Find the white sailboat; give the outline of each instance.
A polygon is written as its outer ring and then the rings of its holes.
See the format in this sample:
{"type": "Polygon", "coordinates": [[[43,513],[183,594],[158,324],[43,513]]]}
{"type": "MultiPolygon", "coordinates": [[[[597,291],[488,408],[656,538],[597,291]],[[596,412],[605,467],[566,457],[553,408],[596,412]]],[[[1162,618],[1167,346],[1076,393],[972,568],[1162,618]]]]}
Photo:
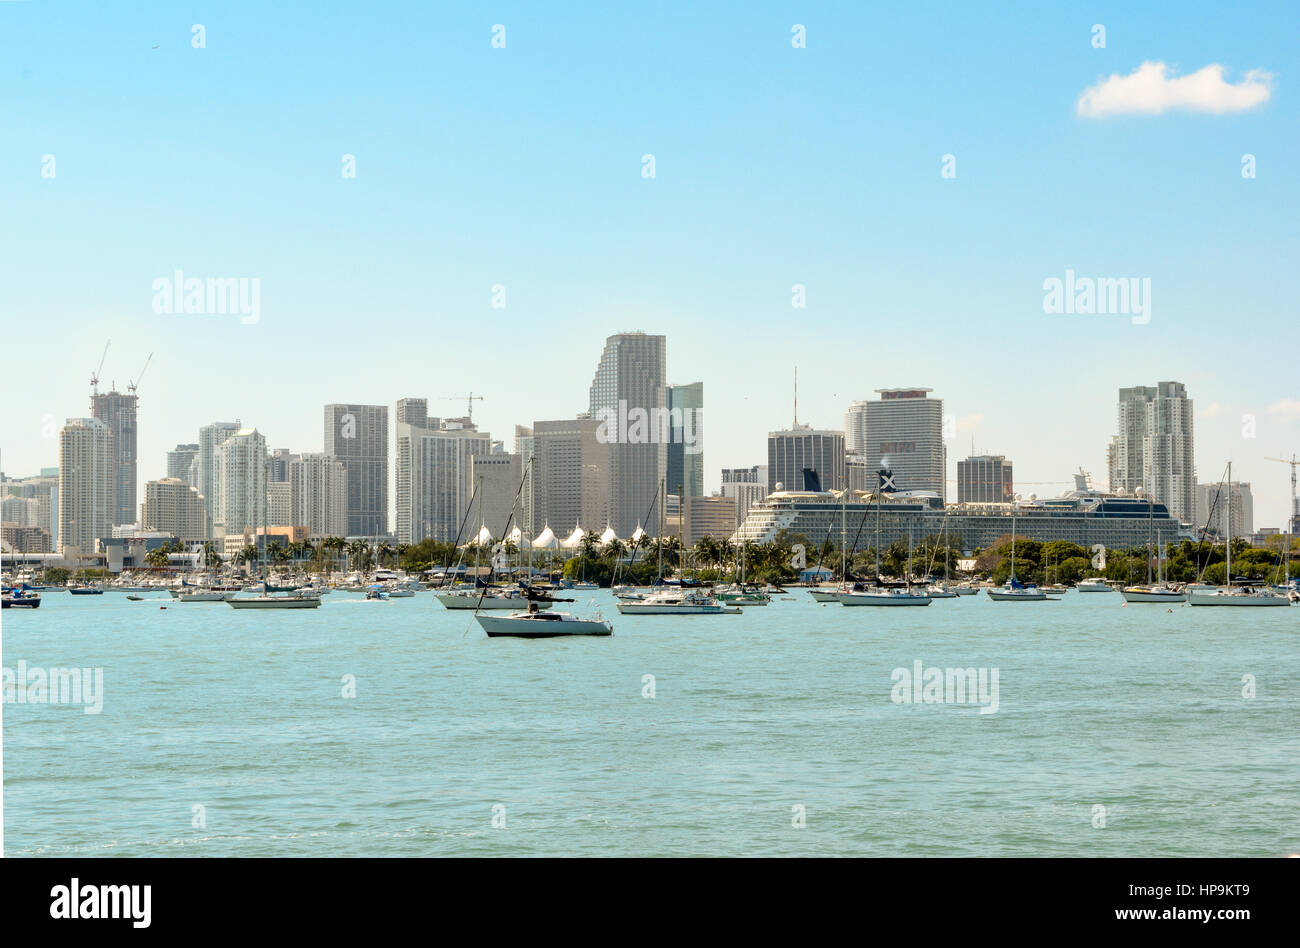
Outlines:
{"type": "Polygon", "coordinates": [[[987,593],[989,598],[995,601],[1048,601],[1048,596],[1033,584],[1022,584],[1015,577],[1015,516],[1013,515],[1012,535],[1011,568],[1008,580],[1001,588],[987,587],[987,593]]]}
{"type": "MultiPolygon", "coordinates": [[[[1274,592],[1266,588],[1237,588],[1232,585],[1231,558],[1231,501],[1226,505],[1225,526],[1226,539],[1225,550],[1225,585],[1214,589],[1195,588],[1189,593],[1187,601],[1191,606],[1289,606],[1291,602],[1288,596],[1274,592]]],[[[1231,461],[1227,467],[1227,484],[1230,495],[1231,489],[1231,461]]]]}

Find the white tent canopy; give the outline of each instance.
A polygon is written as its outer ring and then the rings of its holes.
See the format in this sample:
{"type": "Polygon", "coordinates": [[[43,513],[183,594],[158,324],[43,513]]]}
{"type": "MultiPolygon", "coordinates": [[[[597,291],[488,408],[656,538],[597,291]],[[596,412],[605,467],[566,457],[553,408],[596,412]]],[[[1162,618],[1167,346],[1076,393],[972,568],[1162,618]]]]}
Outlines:
{"type": "Polygon", "coordinates": [[[473,541],[481,545],[486,545],[491,543],[494,539],[489,529],[484,524],[480,531],[473,541]]]}
{"type": "Polygon", "coordinates": [[[616,534],[611,525],[607,527],[600,537],[600,545],[605,546],[618,539],[616,534]]]}
{"type": "Polygon", "coordinates": [[[646,537],[646,533],[642,527],[638,526],[630,538],[630,542],[637,543],[646,537]]]}
{"type": "Polygon", "coordinates": [[[515,526],[511,531],[508,537],[509,540],[515,543],[518,548],[523,548],[524,544],[522,532],[518,526],[515,526]]]}
{"type": "Polygon", "coordinates": [[[541,534],[538,535],[532,542],[532,548],[545,550],[550,549],[559,549],[560,543],[549,526],[546,526],[541,534]]]}
{"type": "Polygon", "coordinates": [[[568,550],[577,549],[580,545],[583,537],[585,533],[580,526],[575,526],[574,531],[565,540],[561,541],[561,547],[568,550]]]}

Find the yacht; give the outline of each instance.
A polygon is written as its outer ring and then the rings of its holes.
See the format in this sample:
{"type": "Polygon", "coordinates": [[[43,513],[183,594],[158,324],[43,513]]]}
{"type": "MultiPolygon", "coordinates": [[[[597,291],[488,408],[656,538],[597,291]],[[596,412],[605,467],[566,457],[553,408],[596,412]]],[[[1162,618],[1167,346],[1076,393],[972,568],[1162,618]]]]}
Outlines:
{"type": "Polygon", "coordinates": [[[479,615],[475,618],[489,637],[547,638],[573,635],[582,636],[612,636],[612,625],[596,612],[590,618],[580,619],[568,613],[559,611],[541,612],[535,608],[537,604],[533,602],[527,612],[519,612],[506,616],[479,615]]]}
{"type": "Polygon", "coordinates": [[[1077,591],[1081,593],[1104,592],[1108,592],[1112,591],[1112,587],[1107,584],[1104,579],[1097,577],[1092,577],[1078,582],[1075,587],[1077,591]]]}
{"type": "Polygon", "coordinates": [[[838,596],[838,601],[844,606],[926,606],[932,602],[932,597],[925,593],[902,588],[882,588],[872,590],[842,592],[838,596]]]}
{"type": "Polygon", "coordinates": [[[231,607],[238,609],[296,609],[317,608],[322,604],[319,596],[309,595],[300,591],[286,595],[273,595],[269,594],[244,598],[231,598],[226,600],[231,607]]]}
{"type": "Polygon", "coordinates": [[[742,608],[723,604],[712,596],[702,592],[664,589],[647,595],[639,601],[619,601],[618,608],[620,613],[634,615],[709,614],[742,614],[742,608]]]}
{"type": "MultiPolygon", "coordinates": [[[[530,603],[526,591],[516,588],[489,588],[485,590],[474,589],[449,591],[436,593],[435,597],[447,610],[518,610],[530,603]]],[[[540,609],[550,609],[553,603],[544,600],[536,602],[540,609]]]]}

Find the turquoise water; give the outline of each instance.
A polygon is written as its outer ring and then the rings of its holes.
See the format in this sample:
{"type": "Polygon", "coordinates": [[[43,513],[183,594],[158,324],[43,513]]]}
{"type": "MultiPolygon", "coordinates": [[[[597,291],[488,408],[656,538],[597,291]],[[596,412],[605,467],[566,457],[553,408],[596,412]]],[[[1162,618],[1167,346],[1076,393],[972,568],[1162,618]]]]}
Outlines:
{"type": "Polygon", "coordinates": [[[69,706],[7,704],[3,710],[6,855],[341,855],[1276,855],[1300,850],[1300,608],[1261,610],[1122,605],[1118,594],[1069,594],[1059,602],[998,604],[980,596],[900,609],[826,607],[799,592],[736,617],[630,617],[618,615],[607,591],[594,595],[616,632],[606,639],[488,640],[467,614],[446,612],[428,593],[380,604],[334,592],[318,610],[260,613],[200,604],[47,594],[40,610],[3,613],[3,666],[103,667],[105,705],[97,716],[69,706]],[[923,665],[998,669],[998,711],[982,715],[974,704],[895,704],[891,672],[923,665]],[[356,697],[342,698],[345,675],[356,676],[356,697]],[[1244,699],[1242,678],[1253,674],[1257,695],[1244,699]],[[642,697],[645,675],[654,675],[654,698],[642,697]],[[1096,806],[1105,807],[1105,827],[1094,826],[1096,806]]]}

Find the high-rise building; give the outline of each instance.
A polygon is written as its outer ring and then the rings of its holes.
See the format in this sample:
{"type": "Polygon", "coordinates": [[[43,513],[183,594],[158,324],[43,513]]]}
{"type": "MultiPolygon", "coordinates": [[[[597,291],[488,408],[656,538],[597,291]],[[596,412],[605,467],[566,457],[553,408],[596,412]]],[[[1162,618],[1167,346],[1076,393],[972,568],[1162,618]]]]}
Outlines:
{"type": "Polygon", "coordinates": [[[820,430],[796,423],[791,429],[769,432],[768,443],[767,485],[769,492],[778,489],[777,485],[788,491],[801,491],[806,488],[805,471],[813,472],[822,490],[841,490],[845,483],[844,433],[839,431],[820,430]]]}
{"type": "Polygon", "coordinates": [[[324,407],[324,453],[336,457],[343,462],[348,478],[348,535],[360,538],[387,535],[388,479],[388,407],[379,405],[329,404],[324,407]]]}
{"type": "Polygon", "coordinates": [[[55,468],[42,468],[39,475],[11,480],[5,479],[0,490],[10,496],[35,501],[35,508],[28,508],[31,522],[23,525],[43,528],[49,534],[51,550],[59,549],[59,469],[55,468]]]}
{"type": "Polygon", "coordinates": [[[428,415],[428,398],[404,398],[398,400],[395,405],[395,424],[407,424],[418,428],[435,429],[439,428],[439,420],[435,418],[431,424],[428,415]]]}
{"type": "Polygon", "coordinates": [[[268,479],[270,483],[284,482],[288,481],[290,465],[297,457],[287,449],[281,448],[274,451],[268,458],[268,479]]]}
{"type": "Polygon", "coordinates": [[[867,438],[866,433],[868,401],[859,400],[852,402],[845,415],[845,451],[850,454],[865,454],[867,438]]]}
{"type": "Polygon", "coordinates": [[[471,475],[471,455],[491,453],[491,436],[459,422],[444,421],[438,430],[420,428],[404,423],[398,425],[396,431],[396,536],[399,543],[417,543],[427,538],[443,542],[455,542],[475,491],[471,475]]]}
{"type": "Polygon", "coordinates": [[[115,524],[125,524],[134,523],[136,518],[137,474],[137,395],[111,391],[105,394],[91,394],[91,409],[93,417],[105,423],[113,435],[115,459],[116,506],[113,518],[115,524]]]}
{"type": "Polygon", "coordinates": [[[1234,537],[1243,537],[1254,533],[1253,498],[1250,483],[1232,481],[1229,485],[1211,484],[1200,484],[1196,485],[1195,518],[1192,525],[1197,528],[1208,527],[1208,531],[1219,537],[1226,537],[1228,528],[1229,503],[1231,507],[1231,532],[1234,537]]]}
{"type": "Polygon", "coordinates": [[[199,446],[196,442],[192,444],[177,444],[175,448],[167,452],[166,463],[166,477],[178,479],[195,486],[190,479],[195,460],[199,453],[199,446]]]}
{"type": "Polygon", "coordinates": [[[762,501],[768,493],[767,467],[763,465],[756,465],[749,468],[731,469],[721,469],[721,492],[723,496],[734,498],[736,502],[736,510],[737,526],[743,521],[751,506],[762,501]]]}
{"type": "MultiPolygon", "coordinates": [[[[562,539],[577,526],[598,532],[613,524],[609,508],[611,484],[609,466],[613,459],[608,446],[599,434],[601,423],[593,419],[565,419],[534,422],[532,439],[534,454],[532,476],[524,492],[529,496],[530,536],[537,536],[548,526],[562,539]]],[[[632,529],[619,535],[627,538],[635,528],[635,524],[632,529]]]]}
{"type": "Polygon", "coordinates": [[[294,526],[292,484],[287,478],[283,480],[268,480],[267,487],[267,509],[265,521],[266,526],[294,526]]]}
{"type": "Polygon", "coordinates": [[[94,418],[72,418],[60,431],[59,492],[59,552],[65,555],[90,555],[96,553],[96,540],[111,537],[117,508],[116,493],[118,467],[111,429],[104,422],[94,418]]]}
{"type": "Polygon", "coordinates": [[[972,456],[957,463],[958,503],[1009,503],[1014,500],[1012,463],[1003,456],[972,456]]]}
{"type": "Polygon", "coordinates": [[[217,451],[217,485],[216,522],[213,526],[214,536],[223,537],[257,530],[268,525],[267,490],[267,454],[266,439],[254,428],[237,430],[223,441],[217,451]]]}
{"type": "Polygon", "coordinates": [[[906,388],[901,389],[879,389],[880,400],[865,402],[862,441],[858,448],[868,471],[890,468],[899,490],[933,491],[942,499],[946,494],[946,457],[943,436],[943,400],[929,397],[932,388],[906,388]]]}
{"type": "Polygon", "coordinates": [[[4,520],[0,525],[0,544],[5,552],[20,553],[42,553],[53,552],[49,532],[45,528],[33,526],[24,526],[4,520]]]}
{"type": "Polygon", "coordinates": [[[1196,515],[1193,415],[1193,401],[1187,397],[1185,386],[1178,382],[1159,382],[1155,387],[1141,386],[1120,389],[1117,414],[1117,431],[1108,449],[1109,488],[1114,492],[1135,493],[1139,487],[1156,502],[1165,504],[1171,515],[1184,522],[1191,522],[1196,515]]]}
{"type": "Polygon", "coordinates": [[[476,513],[466,531],[476,533],[479,527],[486,526],[493,537],[498,540],[504,539],[509,522],[511,531],[518,526],[523,532],[521,486],[523,464],[519,455],[499,453],[479,453],[470,455],[470,481],[480,493],[475,502],[476,513]]]}
{"type": "Polygon", "coordinates": [[[648,515],[656,523],[659,518],[650,505],[656,500],[667,469],[667,443],[670,437],[667,410],[666,361],[666,337],[638,332],[617,334],[608,337],[589,392],[589,417],[602,423],[601,436],[608,448],[609,502],[609,522],[619,536],[630,536],[648,515]]]}
{"type": "Polygon", "coordinates": [[[734,533],[738,525],[736,498],[722,495],[683,498],[684,546],[693,546],[706,536],[719,540],[728,540],[734,533]]]}
{"type": "Polygon", "coordinates": [[[147,532],[167,533],[185,542],[204,540],[210,535],[202,495],[182,479],[173,477],[145,482],[145,497],[141,512],[141,530],[147,532]]]}
{"type": "Polygon", "coordinates": [[[668,492],[678,492],[687,497],[704,495],[704,465],[702,436],[703,418],[703,382],[675,385],[668,387],[669,437],[666,462],[667,466],[666,483],[668,492]]]}
{"type": "Polygon", "coordinates": [[[203,498],[210,532],[214,528],[217,520],[218,472],[218,451],[226,439],[240,429],[241,425],[237,422],[214,422],[199,428],[199,449],[194,467],[194,477],[192,482],[203,498]]]}
{"type": "Polygon", "coordinates": [[[347,479],[345,467],[338,459],[324,453],[305,453],[291,461],[289,474],[291,489],[292,524],[306,527],[309,536],[314,538],[345,537],[347,533],[347,479]]]}

